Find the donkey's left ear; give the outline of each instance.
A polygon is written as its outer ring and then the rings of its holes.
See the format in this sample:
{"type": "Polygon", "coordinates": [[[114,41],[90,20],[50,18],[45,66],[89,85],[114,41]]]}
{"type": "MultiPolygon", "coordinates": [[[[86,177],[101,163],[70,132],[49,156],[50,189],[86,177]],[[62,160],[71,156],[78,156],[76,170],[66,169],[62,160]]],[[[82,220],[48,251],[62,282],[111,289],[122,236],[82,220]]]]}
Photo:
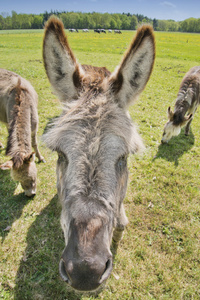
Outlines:
{"type": "Polygon", "coordinates": [[[45,30],[43,44],[43,60],[47,75],[52,86],[59,98],[63,102],[68,101],[77,97],[78,89],[81,84],[81,79],[84,73],[84,72],[81,66],[77,61],[72,51],[69,46],[66,35],[65,35],[63,23],[59,19],[55,17],[51,17],[48,21],[45,26],[45,30]]]}
{"type": "Polygon", "coordinates": [[[184,118],[183,125],[185,125],[193,118],[193,114],[191,114],[185,117],[184,118]]]}
{"type": "Polygon", "coordinates": [[[35,152],[30,153],[27,157],[26,156],[24,160],[26,163],[30,163],[35,161],[35,152]]]}
{"type": "Polygon", "coordinates": [[[155,40],[152,27],[147,25],[143,25],[143,26],[139,28],[134,39],[133,40],[121,63],[114,73],[110,76],[110,86],[111,92],[115,94],[115,100],[119,105],[121,107],[126,107],[131,104],[144,89],[148,81],[152,71],[155,58],[155,40]]]}

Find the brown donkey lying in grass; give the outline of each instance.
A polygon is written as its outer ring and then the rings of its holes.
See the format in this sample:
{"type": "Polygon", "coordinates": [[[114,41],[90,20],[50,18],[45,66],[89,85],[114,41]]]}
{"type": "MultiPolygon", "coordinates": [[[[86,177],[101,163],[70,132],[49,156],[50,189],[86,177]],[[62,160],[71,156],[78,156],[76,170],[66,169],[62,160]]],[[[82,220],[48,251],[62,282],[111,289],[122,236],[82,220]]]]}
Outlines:
{"type": "Polygon", "coordinates": [[[72,288],[82,291],[92,291],[97,289],[106,281],[112,270],[113,260],[111,250],[111,242],[113,239],[113,248],[116,248],[127,222],[123,204],[126,191],[128,174],[127,165],[128,154],[137,152],[143,145],[140,137],[130,119],[127,109],[144,89],[152,71],[155,54],[155,46],[153,32],[151,26],[144,26],[139,29],[120,65],[112,74],[105,68],[80,65],[77,61],[68,43],[62,22],[53,17],[48,22],[45,30],[43,54],[45,67],[49,80],[64,106],[62,114],[49,129],[45,135],[45,141],[50,148],[58,153],[57,170],[57,186],[58,194],[62,204],[61,224],[64,232],[66,246],[63,252],[60,262],[60,275],[72,288]]]}
{"type": "Polygon", "coordinates": [[[185,135],[189,135],[190,126],[195,112],[197,108],[200,103],[200,66],[195,66],[188,71],[184,77],[181,83],[177,98],[176,100],[174,112],[172,112],[170,106],[168,109],[168,117],[169,121],[165,125],[163,134],[161,142],[164,143],[168,142],[173,136],[177,136],[180,132],[182,127],[186,125],[185,130],[185,135]],[[186,114],[187,112],[187,116],[185,116],[186,114]]]}
{"type": "MultiPolygon", "coordinates": [[[[36,183],[37,169],[34,161],[35,155],[38,157],[39,161],[44,161],[44,159],[41,155],[38,149],[36,136],[38,125],[37,103],[38,99],[37,93],[29,82],[15,73],[0,68],[0,121],[6,124],[8,129],[9,134],[7,143],[6,154],[7,155],[11,156],[11,160],[1,165],[0,168],[4,170],[10,168],[13,179],[20,182],[27,196],[33,196],[36,192],[36,183]],[[34,148],[35,154],[32,151],[32,147],[34,148]]],[[[0,147],[4,147],[3,146],[0,142],[0,147]]]]}

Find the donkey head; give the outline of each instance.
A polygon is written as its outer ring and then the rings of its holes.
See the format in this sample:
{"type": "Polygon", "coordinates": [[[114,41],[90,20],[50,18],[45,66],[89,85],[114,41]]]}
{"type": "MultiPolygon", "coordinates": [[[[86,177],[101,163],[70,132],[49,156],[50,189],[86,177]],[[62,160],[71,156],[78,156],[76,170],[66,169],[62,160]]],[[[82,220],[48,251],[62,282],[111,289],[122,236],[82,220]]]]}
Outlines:
{"type": "Polygon", "coordinates": [[[26,196],[30,197],[36,194],[36,186],[37,174],[37,170],[35,162],[35,155],[36,154],[32,153],[22,158],[21,154],[18,158],[17,156],[14,157],[10,160],[0,166],[1,170],[6,170],[11,169],[11,175],[14,180],[19,181],[21,185],[24,190],[26,196]]]}
{"type": "Polygon", "coordinates": [[[155,45],[153,33],[151,27],[145,25],[139,29],[120,65],[112,74],[105,68],[93,67],[79,64],[69,46],[62,22],[53,17],[46,24],[43,48],[43,55],[46,72],[50,82],[64,107],[62,114],[49,129],[44,137],[47,145],[58,153],[57,170],[57,186],[58,194],[62,204],[61,224],[64,233],[66,246],[63,252],[60,264],[60,273],[62,278],[75,289],[83,291],[91,291],[97,289],[110,275],[112,268],[112,256],[110,248],[112,239],[116,242],[120,241],[122,231],[127,223],[127,220],[122,203],[126,192],[128,174],[127,165],[127,158],[129,153],[135,153],[144,146],[130,118],[126,109],[143,90],[151,74],[155,55],[155,45]]]}
{"type": "Polygon", "coordinates": [[[169,106],[168,111],[168,122],[165,124],[161,142],[164,143],[168,143],[170,139],[174,136],[178,136],[180,134],[181,130],[182,126],[183,127],[192,119],[193,115],[191,114],[187,116],[185,116],[179,112],[177,113],[172,112],[171,108],[169,106]]]}

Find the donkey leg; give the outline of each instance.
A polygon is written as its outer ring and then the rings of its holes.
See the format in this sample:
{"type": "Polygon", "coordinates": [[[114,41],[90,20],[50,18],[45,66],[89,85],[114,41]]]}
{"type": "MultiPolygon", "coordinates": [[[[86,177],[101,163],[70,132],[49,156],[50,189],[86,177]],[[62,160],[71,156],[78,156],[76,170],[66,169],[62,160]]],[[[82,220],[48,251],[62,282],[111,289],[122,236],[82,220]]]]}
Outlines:
{"type": "Polygon", "coordinates": [[[186,124],[185,129],[185,135],[188,136],[190,131],[190,126],[193,119],[192,117],[189,122],[186,124]]]}
{"type": "Polygon", "coordinates": [[[39,161],[40,162],[44,162],[44,163],[46,162],[44,158],[40,153],[38,148],[37,139],[36,131],[32,131],[31,135],[32,139],[32,147],[34,148],[35,154],[39,161]]]}
{"type": "Polygon", "coordinates": [[[111,249],[113,256],[115,257],[119,243],[121,240],[123,236],[123,233],[125,228],[128,223],[128,220],[126,216],[124,208],[123,203],[122,203],[120,211],[120,215],[119,218],[118,223],[113,232],[112,242],[111,249]]]}
{"type": "Polygon", "coordinates": [[[190,114],[192,114],[192,117],[186,125],[185,128],[185,134],[186,136],[189,135],[191,123],[194,117],[194,115],[197,109],[197,104],[195,103],[190,111],[190,114]]]}
{"type": "Polygon", "coordinates": [[[113,255],[114,258],[115,256],[116,255],[119,243],[123,236],[123,234],[125,227],[123,228],[124,227],[119,228],[121,227],[116,227],[114,230],[113,235],[111,247],[111,251],[113,255]]]}

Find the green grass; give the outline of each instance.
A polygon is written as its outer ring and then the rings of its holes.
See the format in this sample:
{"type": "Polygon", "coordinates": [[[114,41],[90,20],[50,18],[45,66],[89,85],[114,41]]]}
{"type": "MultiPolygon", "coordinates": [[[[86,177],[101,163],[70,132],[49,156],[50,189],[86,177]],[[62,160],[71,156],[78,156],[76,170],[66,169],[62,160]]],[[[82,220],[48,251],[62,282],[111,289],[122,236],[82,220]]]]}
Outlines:
{"type": "MultiPolygon", "coordinates": [[[[129,156],[129,184],[126,197],[124,201],[129,222],[117,254],[113,273],[107,283],[106,287],[96,299],[128,299],[155,300],[177,299],[186,300],[191,299],[200,300],[200,207],[199,203],[200,193],[200,135],[200,119],[198,110],[193,120],[191,134],[186,138],[183,132],[166,145],[160,145],[163,127],[167,119],[167,109],[169,105],[173,107],[182,77],[192,67],[199,64],[200,34],[160,33],[156,34],[157,53],[153,73],[145,90],[135,105],[129,108],[130,114],[137,125],[146,145],[146,150],[143,155],[129,156]]],[[[46,299],[54,300],[95,299],[91,296],[79,296],[68,290],[59,277],[58,264],[64,245],[64,240],[60,225],[60,208],[56,193],[56,181],[55,170],[57,157],[42,144],[40,138],[49,119],[60,113],[59,102],[52,92],[43,67],[42,58],[42,44],[43,32],[39,30],[27,31],[16,31],[0,32],[0,66],[18,73],[30,81],[39,95],[39,104],[38,108],[40,123],[38,135],[41,153],[45,156],[46,164],[37,164],[38,174],[38,190],[34,199],[28,199],[24,195],[21,187],[11,179],[8,171],[0,171],[0,223],[1,237],[0,260],[0,298],[5,299],[31,300],[46,299]]],[[[112,71],[120,61],[123,53],[128,47],[134,32],[125,32],[121,35],[85,33],[68,33],[69,42],[80,63],[106,67],[112,71]]],[[[0,140],[6,145],[7,132],[5,127],[0,123],[0,140]]],[[[1,163],[7,160],[2,149],[0,156],[1,163]]]]}

